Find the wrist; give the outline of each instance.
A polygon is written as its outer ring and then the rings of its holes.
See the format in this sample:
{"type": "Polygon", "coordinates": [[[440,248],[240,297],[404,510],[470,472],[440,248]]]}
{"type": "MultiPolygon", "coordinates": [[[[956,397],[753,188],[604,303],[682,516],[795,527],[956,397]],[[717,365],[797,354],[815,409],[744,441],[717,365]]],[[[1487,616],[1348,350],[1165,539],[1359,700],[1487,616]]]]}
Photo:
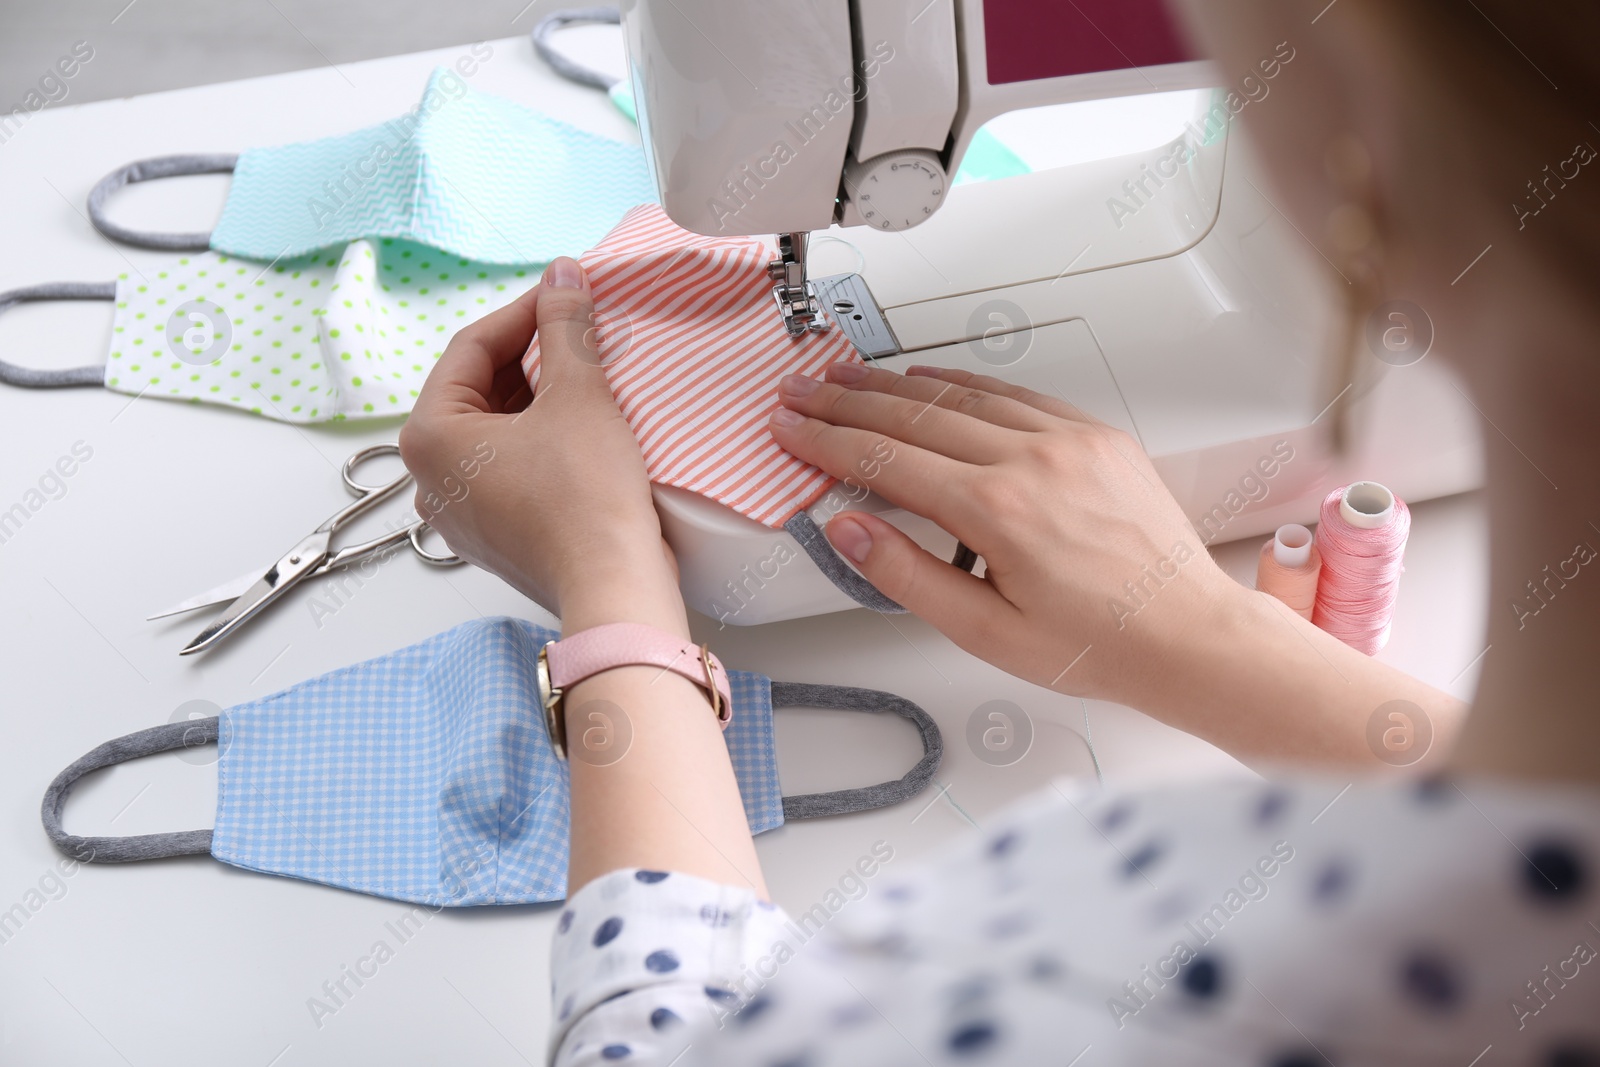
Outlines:
{"type": "Polygon", "coordinates": [[[1148,673],[1161,680],[1148,688],[1139,707],[1160,720],[1203,739],[1246,762],[1292,760],[1374,767],[1364,731],[1372,711],[1388,699],[1401,698],[1434,708],[1442,693],[1358,652],[1315,627],[1269,595],[1228,580],[1231,587],[1211,591],[1208,609],[1189,618],[1189,638],[1167,643],[1165,660],[1148,673]]]}
{"type": "Polygon", "coordinates": [[[614,565],[601,570],[572,574],[558,591],[558,608],[564,634],[568,635],[608,623],[629,622],[646,624],[687,639],[689,635],[687,612],[673,572],[659,555],[653,565],[646,563],[634,566],[614,565]]]}
{"type": "Polygon", "coordinates": [[[1195,720],[1209,717],[1209,705],[1221,694],[1234,692],[1243,681],[1252,676],[1267,642],[1264,638],[1265,607],[1256,591],[1246,588],[1219,570],[1202,594],[1178,617],[1169,619],[1171,630],[1153,649],[1151,669],[1134,674],[1137,691],[1128,702],[1167,723],[1193,733],[1203,733],[1195,720]]]}

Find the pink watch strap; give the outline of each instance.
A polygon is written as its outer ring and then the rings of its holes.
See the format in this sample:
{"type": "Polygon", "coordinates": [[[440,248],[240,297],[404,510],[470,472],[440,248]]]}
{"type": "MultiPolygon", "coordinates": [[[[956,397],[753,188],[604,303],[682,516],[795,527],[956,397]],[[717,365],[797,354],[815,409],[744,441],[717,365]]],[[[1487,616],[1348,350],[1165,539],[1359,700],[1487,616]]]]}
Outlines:
{"type": "Polygon", "coordinates": [[[719,660],[704,647],[681,639],[653,626],[635,623],[611,623],[587,629],[545,646],[551,685],[563,690],[593,675],[615,667],[631,665],[653,666],[679,675],[719,695],[718,716],[724,729],[732,716],[731,692],[726,672],[719,660]]]}

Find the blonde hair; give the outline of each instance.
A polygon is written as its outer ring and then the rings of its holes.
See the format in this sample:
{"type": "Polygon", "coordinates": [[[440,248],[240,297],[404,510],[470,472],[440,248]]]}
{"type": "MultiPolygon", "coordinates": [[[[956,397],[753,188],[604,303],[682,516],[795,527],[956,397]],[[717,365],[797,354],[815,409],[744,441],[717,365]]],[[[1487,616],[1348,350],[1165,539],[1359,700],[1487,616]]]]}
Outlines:
{"type": "MultiPolygon", "coordinates": [[[[1469,221],[1451,215],[1438,192],[1442,182],[1468,183],[1482,194],[1484,207],[1508,222],[1517,221],[1514,207],[1582,142],[1600,150],[1600,131],[1590,121],[1600,117],[1600,66],[1594,59],[1594,42],[1600,38],[1600,6],[1590,2],[1531,3],[1509,0],[1358,0],[1357,6],[1379,32],[1391,34],[1403,62],[1395,70],[1411,106],[1399,118],[1402,123],[1428,118],[1428,128],[1402,129],[1400,171],[1407,181],[1389,192],[1396,226],[1445,232],[1469,221]]],[[[1573,193],[1565,196],[1559,224],[1527,226],[1518,231],[1548,259],[1589,279],[1600,272],[1600,176],[1579,173],[1573,193]]]]}
{"type": "MultiPolygon", "coordinates": [[[[1512,225],[1524,257],[1545,265],[1547,275],[1581,291],[1600,275],[1600,165],[1564,174],[1561,167],[1587,150],[1591,160],[1600,149],[1600,130],[1590,120],[1600,116],[1600,67],[1593,59],[1594,41],[1600,37],[1600,5],[1575,1],[1535,5],[1511,0],[1344,0],[1344,17],[1360,19],[1368,39],[1384,42],[1396,86],[1387,188],[1363,191],[1367,165],[1358,148],[1334,146],[1327,161],[1330,180],[1349,199],[1347,225],[1355,251],[1340,267],[1349,282],[1347,319],[1336,369],[1340,388],[1375,371],[1360,355],[1367,316],[1393,294],[1387,277],[1412,248],[1431,249],[1485,218],[1491,234],[1512,225]],[[1534,219],[1546,202],[1561,209],[1550,219],[1534,219]]],[[[1348,397],[1331,412],[1336,447],[1342,448],[1348,438],[1348,397]]]]}

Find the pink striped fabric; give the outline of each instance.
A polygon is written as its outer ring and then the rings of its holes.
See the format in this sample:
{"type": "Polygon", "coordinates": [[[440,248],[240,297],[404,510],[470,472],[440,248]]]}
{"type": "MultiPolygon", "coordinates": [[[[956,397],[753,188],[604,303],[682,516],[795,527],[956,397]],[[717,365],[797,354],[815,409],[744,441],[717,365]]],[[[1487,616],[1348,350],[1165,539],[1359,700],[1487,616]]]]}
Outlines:
{"type": "MultiPolygon", "coordinates": [[[[601,360],[618,405],[638,438],[651,481],[697,492],[773,529],[821,497],[835,479],[790,455],[774,444],[767,429],[778,380],[789,372],[817,376],[832,362],[860,360],[853,346],[837,328],[792,339],[784,330],[765,267],[773,254],[755,239],[708,237],[691,233],[673,224],[657,205],[636,206],[598,246],[581,257],[594,294],[601,360]]],[[[539,352],[537,339],[522,363],[531,383],[537,381],[539,352]]]]}

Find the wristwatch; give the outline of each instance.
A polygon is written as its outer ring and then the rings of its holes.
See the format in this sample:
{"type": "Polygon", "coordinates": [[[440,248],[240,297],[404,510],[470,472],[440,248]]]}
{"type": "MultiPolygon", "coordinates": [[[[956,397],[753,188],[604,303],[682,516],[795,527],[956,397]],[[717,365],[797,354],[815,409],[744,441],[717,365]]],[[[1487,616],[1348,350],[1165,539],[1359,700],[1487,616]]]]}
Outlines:
{"type": "Polygon", "coordinates": [[[594,627],[546,644],[540,650],[537,663],[539,693],[552,746],[558,758],[567,759],[564,692],[585,679],[612,668],[631,665],[654,666],[683,677],[706,689],[714,715],[724,730],[732,718],[732,701],[726,670],[706,646],[693,644],[656,627],[635,623],[613,623],[594,627]]]}

